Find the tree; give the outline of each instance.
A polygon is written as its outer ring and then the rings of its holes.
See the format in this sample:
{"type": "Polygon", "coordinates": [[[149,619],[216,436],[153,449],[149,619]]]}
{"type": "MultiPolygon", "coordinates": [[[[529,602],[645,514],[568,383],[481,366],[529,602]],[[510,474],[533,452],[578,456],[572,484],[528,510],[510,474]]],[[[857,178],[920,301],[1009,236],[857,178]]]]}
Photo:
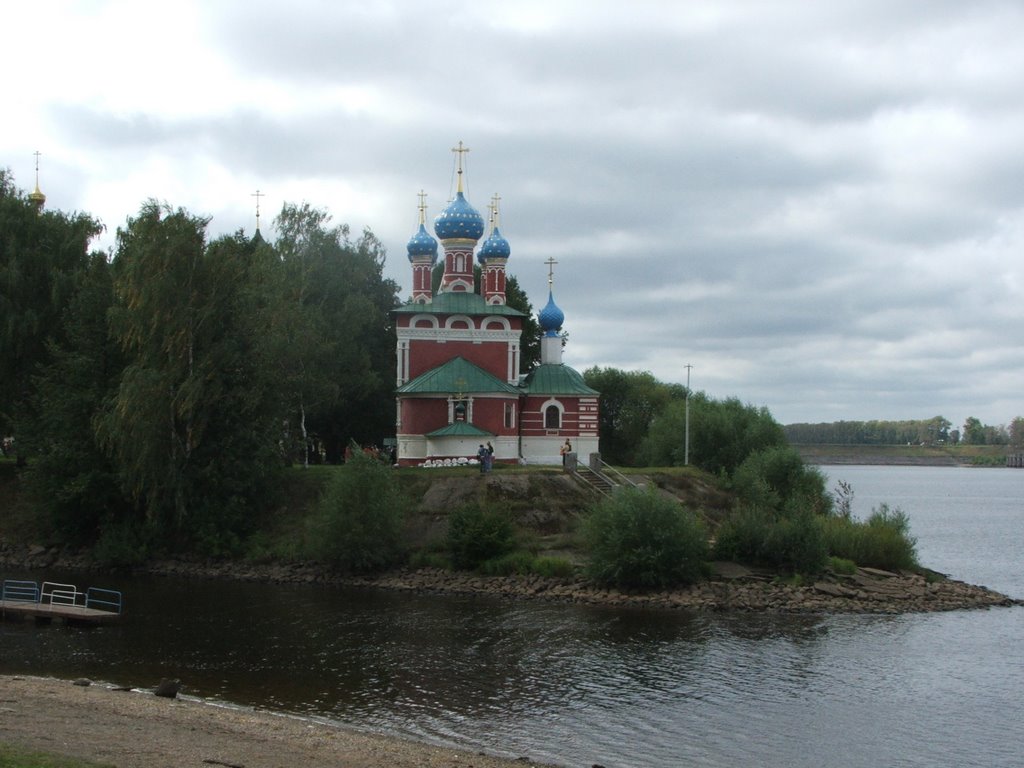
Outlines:
{"type": "Polygon", "coordinates": [[[965,444],[982,445],[986,443],[986,437],[985,428],[981,421],[975,417],[968,417],[963,426],[962,433],[962,439],[965,444]]]}
{"type": "Polygon", "coordinates": [[[601,393],[600,427],[602,453],[608,462],[631,465],[637,464],[641,446],[655,417],[661,415],[669,404],[675,402],[685,402],[686,392],[682,385],[661,383],[650,372],[633,372],[610,368],[593,367],[584,372],[584,379],[587,384],[601,393]]]}
{"type": "MultiPolygon", "coordinates": [[[[742,404],[736,397],[718,401],[699,391],[690,397],[690,457],[691,463],[709,472],[731,475],[751,454],[762,450],[786,445],[786,439],[781,426],[777,424],[767,409],[742,404]]],[[[652,419],[648,433],[641,445],[639,456],[642,463],[653,466],[682,465],[684,461],[685,402],[674,401],[652,419]]]]}
{"type": "MultiPolygon", "coordinates": [[[[89,264],[88,244],[101,230],[99,223],[84,214],[68,215],[55,211],[39,211],[23,193],[15,188],[9,172],[0,170],[0,333],[0,430],[7,436],[22,418],[27,418],[32,392],[32,378],[49,360],[49,345],[64,338],[60,317],[74,296],[79,280],[89,264]]],[[[31,441],[31,435],[21,434],[16,444],[24,445],[31,441]]]]}
{"type": "Polygon", "coordinates": [[[131,515],[131,505],[119,487],[117,468],[103,452],[95,431],[94,416],[114,394],[124,363],[123,357],[108,333],[107,314],[113,302],[113,281],[106,254],[99,253],[92,256],[75,295],[61,318],[65,340],[51,343],[48,351],[50,360],[35,378],[31,412],[34,416],[29,427],[31,444],[37,459],[31,482],[42,507],[47,511],[50,534],[55,540],[76,545],[92,543],[131,515]]]}
{"type": "Polygon", "coordinates": [[[1017,448],[1024,446],[1024,417],[1018,416],[1012,420],[1008,431],[1010,444],[1017,448]]]}
{"type": "Polygon", "coordinates": [[[397,305],[398,285],[383,276],[385,248],[368,229],[353,243],[347,225],[330,226],[330,215],[307,205],[286,204],[274,222],[279,235],[274,247],[280,261],[277,302],[274,311],[278,374],[291,403],[290,423],[295,427],[306,462],[312,434],[325,442],[329,460],[337,460],[349,438],[361,443],[374,442],[394,429],[393,393],[394,341],[389,311],[397,305]]]}
{"type": "Polygon", "coordinates": [[[206,245],[206,219],[150,201],[119,232],[114,264],[116,301],[111,311],[111,330],[127,361],[116,392],[97,421],[102,442],[117,465],[124,488],[140,506],[151,529],[181,540],[197,540],[213,553],[235,545],[252,515],[267,499],[273,486],[279,412],[264,342],[268,337],[266,287],[257,279],[252,245],[239,234],[206,245]]]}

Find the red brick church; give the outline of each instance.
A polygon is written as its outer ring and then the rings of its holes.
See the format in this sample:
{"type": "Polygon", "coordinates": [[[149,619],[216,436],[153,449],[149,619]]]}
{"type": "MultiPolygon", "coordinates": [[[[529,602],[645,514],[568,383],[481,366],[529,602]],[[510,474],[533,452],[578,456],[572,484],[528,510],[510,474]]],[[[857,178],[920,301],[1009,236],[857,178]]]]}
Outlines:
{"type": "Polygon", "coordinates": [[[429,461],[475,457],[480,445],[493,445],[495,462],[557,464],[566,439],[583,462],[599,448],[599,393],[587,386],[578,372],[562,363],[562,324],[565,317],[553,300],[550,269],[548,303],[537,316],[542,330],[540,366],[520,376],[520,355],[524,313],[506,305],[505,282],[510,246],[499,230],[496,199],[491,207],[490,233],[476,250],[486,228],[482,215],[468,203],[463,191],[460,142],[457,195],[434,220],[434,237],[426,230],[425,209],[421,199],[419,228],[406,245],[414,279],[411,300],[394,311],[397,335],[396,428],[398,464],[413,467],[429,461]],[[438,293],[432,291],[431,278],[441,245],[445,267],[438,293]],[[474,252],[481,269],[482,288],[477,293],[474,278],[474,252]]]}

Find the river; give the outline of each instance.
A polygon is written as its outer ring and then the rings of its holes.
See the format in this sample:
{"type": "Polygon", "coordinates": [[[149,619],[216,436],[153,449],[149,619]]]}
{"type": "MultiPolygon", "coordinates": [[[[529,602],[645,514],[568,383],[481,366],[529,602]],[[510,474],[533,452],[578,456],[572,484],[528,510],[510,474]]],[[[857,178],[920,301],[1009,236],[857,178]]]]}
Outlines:
{"type": "MultiPolygon", "coordinates": [[[[129,612],[121,625],[88,629],[20,623],[0,623],[0,672],[88,678],[138,686],[154,685],[162,676],[182,678],[188,693],[234,704],[270,709],[514,757],[523,755],[568,766],[738,767],[1019,766],[1024,760],[1021,691],[1024,686],[1024,607],[901,616],[704,615],[686,612],[630,610],[460,597],[426,597],[366,590],[137,578],[115,585],[126,590],[129,612]]],[[[1024,470],[854,466],[824,468],[833,487],[840,479],[852,484],[857,517],[884,502],[908,512],[922,563],[957,578],[1024,598],[1020,554],[1024,549],[1024,470]]],[[[3,574],[43,578],[53,574],[3,574]]]]}

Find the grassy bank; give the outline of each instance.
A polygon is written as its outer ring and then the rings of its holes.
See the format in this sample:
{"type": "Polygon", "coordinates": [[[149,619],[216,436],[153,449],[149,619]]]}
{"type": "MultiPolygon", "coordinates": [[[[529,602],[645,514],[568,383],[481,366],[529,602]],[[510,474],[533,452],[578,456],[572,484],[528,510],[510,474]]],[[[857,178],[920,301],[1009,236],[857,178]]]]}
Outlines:
{"type": "Polygon", "coordinates": [[[888,445],[873,446],[829,444],[825,445],[797,445],[793,446],[808,464],[826,465],[841,464],[931,466],[1005,466],[1008,446],[965,445],[951,446],[888,445]]]}

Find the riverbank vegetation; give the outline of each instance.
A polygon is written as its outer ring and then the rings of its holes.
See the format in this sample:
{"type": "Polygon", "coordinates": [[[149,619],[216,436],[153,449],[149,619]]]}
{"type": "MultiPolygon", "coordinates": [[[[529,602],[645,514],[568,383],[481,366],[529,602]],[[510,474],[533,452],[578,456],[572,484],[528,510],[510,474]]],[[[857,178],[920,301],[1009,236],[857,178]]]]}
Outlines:
{"type": "MultiPolygon", "coordinates": [[[[99,566],[129,568],[163,557],[316,563],[339,572],[364,573],[410,562],[498,573],[586,573],[596,582],[646,589],[694,580],[708,557],[728,558],[786,572],[817,573],[838,559],[913,566],[912,545],[902,559],[879,554],[883,534],[909,543],[905,522],[888,510],[872,525],[839,516],[821,475],[803,462],[768,409],[658,381],[649,373],[595,367],[584,372],[587,384],[601,392],[601,446],[607,463],[637,469],[636,480],[662,496],[625,489],[600,502],[563,475],[501,467],[491,477],[455,469],[448,485],[437,470],[392,469],[368,458],[358,447],[378,443],[393,429],[394,339],[388,312],[398,304],[398,286],[383,277],[384,248],[368,229],[356,238],[321,209],[285,204],[275,220],[276,242],[236,234],[207,241],[206,218],[150,200],[119,229],[113,254],[88,251],[99,225],[86,216],[37,210],[5,173],[0,173],[0,227],[5,323],[0,332],[0,427],[5,438],[0,477],[8,503],[0,534],[56,550],[85,552],[99,566]],[[347,441],[355,441],[353,461],[339,467],[347,441]]],[[[510,276],[510,294],[528,316],[533,312],[510,276]]]]}

